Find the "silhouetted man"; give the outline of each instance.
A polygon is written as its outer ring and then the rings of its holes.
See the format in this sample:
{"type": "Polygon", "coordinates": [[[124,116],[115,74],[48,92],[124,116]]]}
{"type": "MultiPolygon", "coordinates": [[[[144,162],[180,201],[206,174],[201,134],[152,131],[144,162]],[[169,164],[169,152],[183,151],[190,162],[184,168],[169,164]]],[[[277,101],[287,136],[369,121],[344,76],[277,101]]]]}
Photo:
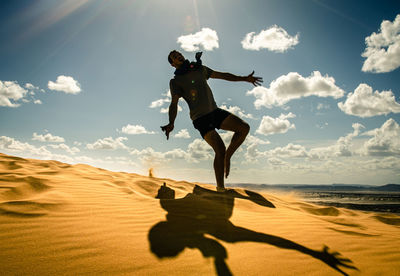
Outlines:
{"type": "Polygon", "coordinates": [[[200,59],[201,52],[196,54],[196,62],[189,63],[180,52],[173,50],[168,56],[168,60],[172,66],[176,68],[174,78],[170,79],[171,102],[169,109],[169,124],[161,127],[168,139],[170,133],[174,128],[174,123],[177,113],[178,99],[183,96],[189,107],[191,118],[194,126],[200,133],[203,138],[213,149],[215,153],[214,164],[214,168],[218,191],[224,191],[224,173],[227,178],[230,171],[230,160],[233,154],[244,141],[249,131],[249,125],[237,116],[217,107],[211,90],[207,82],[209,78],[221,79],[229,81],[240,81],[249,82],[256,86],[262,84],[262,78],[253,76],[254,72],[246,76],[237,76],[230,73],[226,73],[215,71],[203,65],[200,59]],[[220,136],[216,131],[215,128],[235,132],[228,147],[226,148],[220,136]]]}

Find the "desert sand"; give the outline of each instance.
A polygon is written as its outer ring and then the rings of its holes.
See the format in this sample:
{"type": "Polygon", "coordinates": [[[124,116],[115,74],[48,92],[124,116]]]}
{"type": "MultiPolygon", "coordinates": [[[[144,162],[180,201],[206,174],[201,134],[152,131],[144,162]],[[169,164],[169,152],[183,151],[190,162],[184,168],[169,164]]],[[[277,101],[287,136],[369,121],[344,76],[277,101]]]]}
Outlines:
{"type": "Polygon", "coordinates": [[[230,275],[400,275],[400,217],[392,214],[381,214],[314,205],[303,201],[295,196],[265,192],[254,192],[238,189],[222,193],[215,193],[215,186],[139,175],[130,173],[108,171],[86,165],[70,165],[55,161],[27,159],[0,154],[0,275],[230,275]]]}

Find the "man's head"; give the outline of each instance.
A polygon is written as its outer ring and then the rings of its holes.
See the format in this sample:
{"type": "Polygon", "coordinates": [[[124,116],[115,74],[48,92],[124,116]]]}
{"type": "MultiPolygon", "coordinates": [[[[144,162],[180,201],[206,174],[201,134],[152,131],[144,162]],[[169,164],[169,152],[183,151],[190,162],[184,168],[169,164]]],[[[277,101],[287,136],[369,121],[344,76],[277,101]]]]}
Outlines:
{"type": "Polygon", "coordinates": [[[168,60],[172,67],[178,68],[184,63],[185,59],[183,55],[179,52],[175,50],[174,50],[170,52],[168,56],[168,60]]]}

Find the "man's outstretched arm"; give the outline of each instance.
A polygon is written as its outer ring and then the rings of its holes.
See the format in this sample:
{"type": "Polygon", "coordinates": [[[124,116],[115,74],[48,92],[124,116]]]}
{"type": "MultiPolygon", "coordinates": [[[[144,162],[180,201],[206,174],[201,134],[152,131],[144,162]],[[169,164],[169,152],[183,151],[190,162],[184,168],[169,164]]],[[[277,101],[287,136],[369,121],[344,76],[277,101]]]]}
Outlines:
{"type": "Polygon", "coordinates": [[[260,86],[263,81],[264,80],[260,77],[252,76],[254,75],[254,71],[250,74],[246,76],[237,76],[233,74],[229,73],[220,72],[216,71],[213,71],[210,76],[210,78],[221,79],[229,81],[243,81],[252,83],[255,86],[260,86]]]}
{"type": "Polygon", "coordinates": [[[179,95],[175,94],[173,96],[172,94],[171,104],[170,102],[169,110],[168,115],[169,113],[169,124],[165,125],[166,126],[161,126],[162,131],[166,133],[165,134],[167,138],[168,141],[169,137],[169,133],[174,129],[174,122],[176,118],[177,114],[178,108],[179,95]]]}

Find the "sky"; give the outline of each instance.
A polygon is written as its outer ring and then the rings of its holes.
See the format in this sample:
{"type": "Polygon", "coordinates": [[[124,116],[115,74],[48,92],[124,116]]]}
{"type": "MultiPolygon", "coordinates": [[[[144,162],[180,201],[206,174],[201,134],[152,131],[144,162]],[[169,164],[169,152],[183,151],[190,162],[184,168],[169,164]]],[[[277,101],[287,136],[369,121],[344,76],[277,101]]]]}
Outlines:
{"type": "MultiPolygon", "coordinates": [[[[385,0],[376,1],[334,0],[217,0],[68,0],[62,1],[40,0],[0,1],[0,152],[21,157],[60,161],[72,164],[83,163],[110,170],[146,174],[152,169],[155,176],[181,180],[215,183],[212,151],[192,125],[187,104],[181,98],[174,131],[168,141],[159,127],[168,123],[169,83],[174,71],[167,60],[168,53],[175,48],[191,61],[197,51],[203,51],[202,63],[214,70],[243,76],[255,71],[255,75],[263,78],[263,85],[258,87],[246,82],[231,82],[213,79],[208,80],[218,106],[232,112],[248,122],[251,128],[247,139],[232,158],[231,173],[226,183],[303,184],[328,184],[335,183],[381,185],[400,182],[400,2],[385,0]]],[[[228,145],[232,133],[219,131],[228,145]]]]}

